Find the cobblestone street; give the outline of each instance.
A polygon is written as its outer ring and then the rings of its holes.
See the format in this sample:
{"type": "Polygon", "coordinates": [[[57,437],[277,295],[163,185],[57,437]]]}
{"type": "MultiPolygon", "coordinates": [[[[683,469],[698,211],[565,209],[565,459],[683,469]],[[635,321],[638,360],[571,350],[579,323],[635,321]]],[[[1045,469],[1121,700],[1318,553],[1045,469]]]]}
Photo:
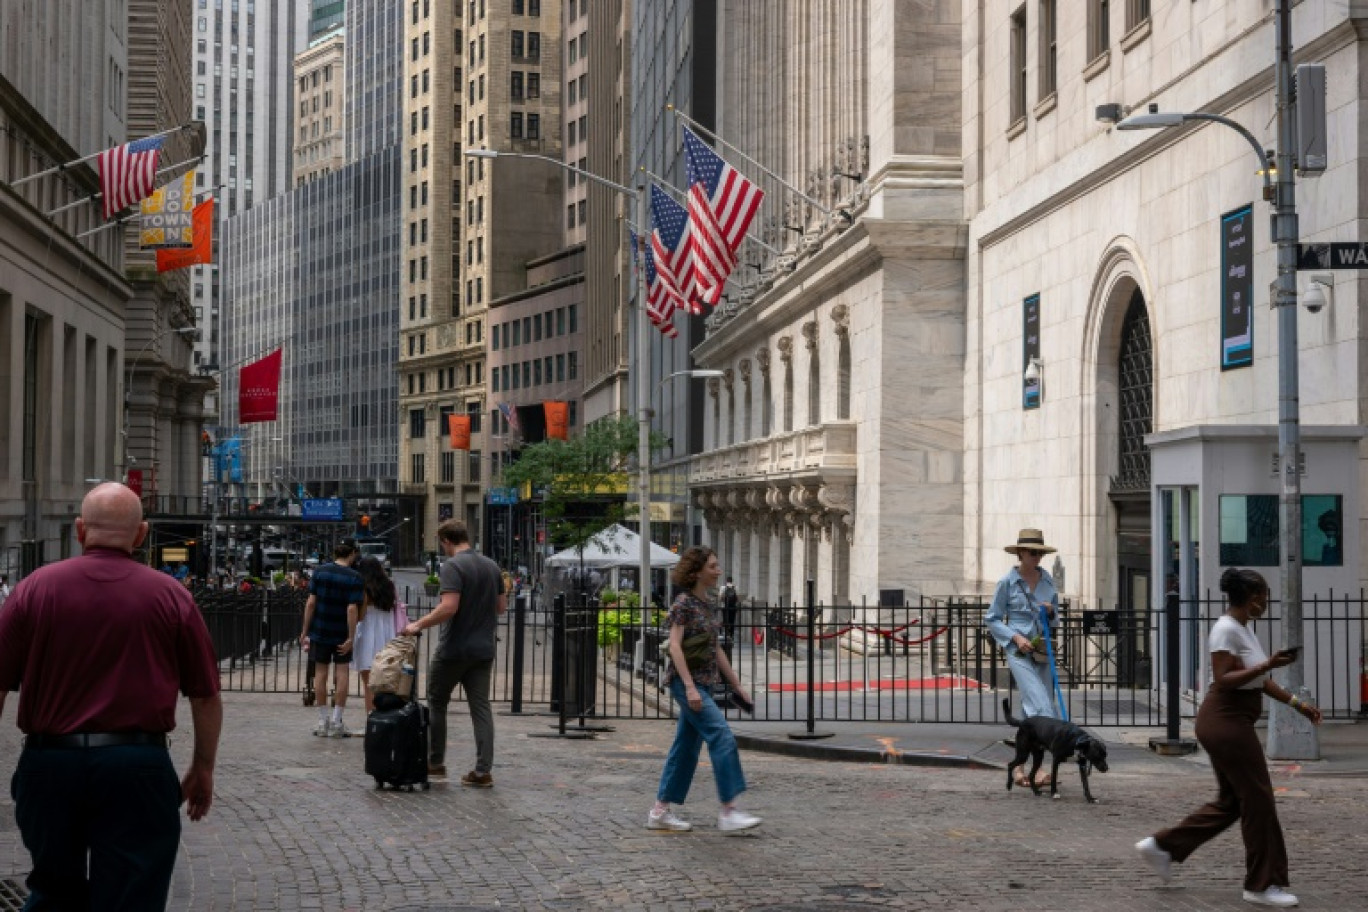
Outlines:
{"type": "MultiPolygon", "coordinates": [[[[467,717],[453,712],[448,765],[453,779],[425,793],[376,792],[363,772],[361,739],[321,740],[308,735],[316,716],[290,697],[229,694],[214,806],[208,821],[186,825],[169,908],[199,912],[270,910],[697,909],[1239,909],[1242,848],[1233,830],[1182,866],[1173,887],[1163,888],[1133,853],[1133,842],[1211,796],[1215,783],[1200,760],[1160,760],[1132,747],[1114,745],[1112,772],[1092,777],[1100,805],[1086,806],[1072,768],[1057,803],[1006,789],[1000,771],[818,761],[747,751],[742,757],[751,787],[742,805],[766,818],[754,837],[724,838],[715,830],[715,799],[706,762],[682,814],[697,826],[692,834],[660,834],[643,827],[672,730],[670,722],[626,722],[594,741],[531,737],[552,732],[550,717],[499,715],[494,790],[464,790],[455,781],[474,760],[467,717]]],[[[1275,772],[1292,861],[1293,888],[1307,909],[1361,909],[1367,890],[1364,779],[1357,775],[1292,774],[1275,772]]],[[[0,878],[23,879],[28,863],[7,800],[0,816],[0,878]]],[[[20,744],[9,716],[0,727],[0,771],[9,779],[20,744]]],[[[182,766],[191,740],[183,727],[173,749],[182,766]]],[[[1002,732],[984,727],[985,744],[1002,732]]],[[[359,710],[351,707],[349,722],[359,727],[359,710]]]]}

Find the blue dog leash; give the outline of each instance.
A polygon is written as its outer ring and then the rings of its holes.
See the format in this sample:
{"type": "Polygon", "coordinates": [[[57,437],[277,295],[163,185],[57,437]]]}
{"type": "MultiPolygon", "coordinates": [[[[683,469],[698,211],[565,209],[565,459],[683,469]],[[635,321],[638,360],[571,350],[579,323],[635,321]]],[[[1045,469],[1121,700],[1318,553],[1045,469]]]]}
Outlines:
{"type": "Polygon", "coordinates": [[[1062,720],[1066,722],[1070,721],[1069,715],[1060,686],[1048,615],[1046,606],[1042,604],[1040,608],[1041,621],[1054,688],[1055,697],[1062,720]]]}

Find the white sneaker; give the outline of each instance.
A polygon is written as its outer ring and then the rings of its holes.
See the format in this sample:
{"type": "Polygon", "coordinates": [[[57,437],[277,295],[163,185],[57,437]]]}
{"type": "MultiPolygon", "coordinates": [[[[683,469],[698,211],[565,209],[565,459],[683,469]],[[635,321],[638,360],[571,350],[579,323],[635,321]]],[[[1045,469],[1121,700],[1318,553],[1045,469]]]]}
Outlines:
{"type": "Polygon", "coordinates": [[[331,730],[331,722],[325,719],[319,721],[313,731],[313,735],[317,737],[329,737],[331,730]]]}
{"type": "Polygon", "coordinates": [[[1151,835],[1137,843],[1135,847],[1145,861],[1166,884],[1171,878],[1171,854],[1159,847],[1155,839],[1151,835]]]}
{"type": "Polygon", "coordinates": [[[354,732],[346,726],[343,721],[339,720],[331,723],[328,736],[332,738],[348,738],[353,737],[354,732]]]}
{"type": "Polygon", "coordinates": [[[723,832],[737,832],[755,828],[761,824],[763,819],[735,808],[722,810],[718,818],[718,829],[723,832]]]}
{"type": "Polygon", "coordinates": [[[1245,901],[1255,904],[1279,907],[1294,907],[1298,905],[1298,900],[1296,896],[1289,893],[1280,886],[1270,886],[1266,890],[1259,892],[1245,890],[1242,895],[1245,901]]]}
{"type": "Polygon", "coordinates": [[[664,811],[658,813],[653,809],[648,815],[647,829],[680,832],[686,832],[692,829],[691,824],[676,815],[668,806],[664,811]]]}

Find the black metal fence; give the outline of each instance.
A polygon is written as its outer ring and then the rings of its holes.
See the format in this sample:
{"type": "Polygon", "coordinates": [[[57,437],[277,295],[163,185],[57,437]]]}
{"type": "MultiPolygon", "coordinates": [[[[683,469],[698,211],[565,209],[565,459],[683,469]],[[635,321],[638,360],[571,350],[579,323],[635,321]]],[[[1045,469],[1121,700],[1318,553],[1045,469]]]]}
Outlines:
{"type": "MultiPolygon", "coordinates": [[[[1006,663],[983,624],[985,602],[927,598],[909,606],[743,606],[723,643],[741,680],[754,699],[757,721],[974,722],[1000,724],[1002,697],[1018,702],[1006,663]]],[[[658,612],[605,609],[593,601],[541,603],[523,596],[500,622],[493,697],[514,712],[556,713],[564,718],[666,718],[670,713],[668,695],[661,689],[666,637],[658,612]]],[[[1203,654],[1206,633],[1225,606],[1217,599],[1174,605],[1178,625],[1173,648],[1165,638],[1166,610],[1131,614],[1070,603],[1064,608],[1055,646],[1055,666],[1064,703],[1073,721],[1096,726],[1162,726],[1166,720],[1170,673],[1176,678],[1179,713],[1191,716],[1206,687],[1210,659],[1203,654]]],[[[220,656],[224,689],[304,693],[309,687],[307,656],[297,646],[305,595],[291,591],[196,593],[220,656]]],[[[1307,684],[1328,718],[1352,718],[1365,711],[1368,683],[1363,664],[1365,596],[1308,598],[1303,605],[1305,646],[1301,659],[1307,684]]],[[[1276,603],[1269,616],[1253,624],[1269,654],[1281,646],[1282,626],[1276,603]]],[[[421,646],[420,679],[430,663],[435,637],[426,636],[421,646]]],[[[418,595],[407,608],[414,618],[430,609],[436,600],[418,595]]]]}

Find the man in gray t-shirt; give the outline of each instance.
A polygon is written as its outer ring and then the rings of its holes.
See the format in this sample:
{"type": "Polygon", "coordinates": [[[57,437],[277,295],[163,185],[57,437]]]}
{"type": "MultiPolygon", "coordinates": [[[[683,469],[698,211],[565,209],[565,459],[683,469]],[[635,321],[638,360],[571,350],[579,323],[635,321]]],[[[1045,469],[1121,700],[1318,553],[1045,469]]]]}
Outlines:
{"type": "Polygon", "coordinates": [[[403,632],[408,635],[441,624],[438,645],[428,672],[428,699],[431,716],[429,776],[445,778],[446,716],[452,692],[459,683],[464,690],[473,725],[477,750],[477,767],[460,779],[464,786],[485,788],[492,787],[494,728],[490,697],[498,617],[508,609],[499,567],[493,561],[472,551],[466,526],[457,520],[447,520],[438,527],[439,544],[446,557],[439,570],[441,597],[436,609],[407,625],[403,632]]]}

